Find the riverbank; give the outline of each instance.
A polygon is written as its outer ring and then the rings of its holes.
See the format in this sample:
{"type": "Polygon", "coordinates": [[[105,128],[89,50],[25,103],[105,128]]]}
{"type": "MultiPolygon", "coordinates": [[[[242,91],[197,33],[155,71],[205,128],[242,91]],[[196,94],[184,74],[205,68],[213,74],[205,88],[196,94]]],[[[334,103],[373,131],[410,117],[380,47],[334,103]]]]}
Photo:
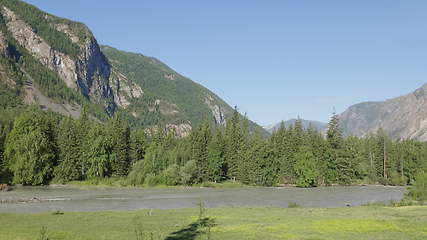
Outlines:
{"type": "Polygon", "coordinates": [[[174,186],[166,185],[146,185],[148,184],[134,186],[129,184],[126,179],[118,178],[101,178],[99,179],[94,179],[82,181],[72,181],[65,184],[52,184],[49,186],[63,186],[85,188],[93,188],[91,187],[100,188],[106,188],[110,187],[117,188],[134,188],[141,189],[139,188],[150,189],[165,189],[165,188],[169,189],[192,188],[199,188],[203,187],[210,188],[233,188],[252,187],[254,186],[245,185],[237,181],[212,182],[207,182],[195,184],[189,186],[185,185],[178,185],[174,186]]]}
{"type": "MultiPolygon", "coordinates": [[[[112,177],[110,178],[97,178],[80,181],[72,181],[65,184],[50,184],[49,186],[69,187],[85,189],[96,188],[121,188],[142,189],[140,188],[149,189],[171,189],[194,188],[250,188],[257,187],[262,188],[266,186],[247,185],[242,183],[238,181],[229,180],[220,182],[206,182],[190,185],[150,185],[146,184],[140,185],[131,185],[126,178],[116,178],[112,177]]],[[[360,181],[352,184],[346,185],[342,185],[336,184],[317,186],[318,187],[349,187],[372,186],[388,186],[393,187],[396,185],[385,185],[378,183],[360,181]]],[[[282,184],[280,185],[275,185],[270,187],[276,188],[287,187],[298,187],[293,184],[282,184]]],[[[398,185],[404,187],[408,187],[410,186],[398,185]]]]}
{"type": "MultiPolygon", "coordinates": [[[[250,185],[244,184],[238,181],[228,180],[220,182],[205,182],[189,185],[166,185],[162,184],[152,185],[146,184],[138,185],[134,185],[130,184],[127,178],[110,177],[108,178],[94,178],[85,180],[77,181],[72,181],[65,183],[59,183],[53,182],[49,184],[43,186],[54,187],[58,187],[77,188],[81,189],[104,188],[113,188],[136,189],[171,189],[194,188],[253,188],[255,187],[262,188],[267,187],[265,186],[250,185]]],[[[345,185],[335,184],[317,186],[312,188],[323,187],[350,187],[373,186],[388,186],[393,187],[397,186],[404,187],[411,187],[407,185],[384,185],[377,182],[360,181],[354,183],[345,185]]],[[[269,187],[275,188],[290,187],[294,187],[299,188],[294,184],[277,184],[269,187]]],[[[13,190],[14,186],[3,184],[4,186],[8,187],[8,190],[13,190]]],[[[16,185],[19,187],[22,185],[16,185]]]]}
{"type": "MultiPolygon", "coordinates": [[[[211,239],[305,239],[390,239],[422,240],[427,238],[427,206],[391,207],[363,206],[365,207],[337,208],[264,208],[248,207],[208,209],[204,216],[215,221],[211,230],[211,239]]],[[[197,224],[199,210],[195,208],[188,209],[152,210],[130,211],[79,212],[53,212],[33,214],[8,214],[0,213],[0,225],[2,229],[0,233],[0,239],[16,240],[33,239],[40,235],[40,230],[45,229],[49,239],[77,239],[81,240],[92,239],[137,239],[136,232],[141,232],[151,235],[156,239],[198,239],[207,239],[204,234],[208,229],[197,224]]]]}
{"type": "Polygon", "coordinates": [[[236,207],[254,206],[261,207],[288,207],[290,203],[295,203],[302,207],[307,208],[320,207],[318,208],[331,207],[358,206],[374,202],[382,202],[399,201],[403,198],[406,191],[403,187],[368,186],[352,187],[340,187],[297,188],[293,187],[277,188],[255,187],[231,188],[147,188],[96,188],[84,189],[65,186],[46,186],[42,187],[17,187],[13,191],[0,193],[0,212],[7,213],[33,213],[59,210],[66,212],[120,211],[147,209],[166,209],[193,208],[201,201],[205,202],[207,208],[236,207]]]}

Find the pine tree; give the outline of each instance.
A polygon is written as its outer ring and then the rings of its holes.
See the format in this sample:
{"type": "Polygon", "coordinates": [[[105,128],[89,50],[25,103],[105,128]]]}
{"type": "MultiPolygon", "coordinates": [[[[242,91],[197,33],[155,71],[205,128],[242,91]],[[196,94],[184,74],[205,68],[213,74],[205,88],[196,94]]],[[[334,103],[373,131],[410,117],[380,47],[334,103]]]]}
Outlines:
{"type": "Polygon", "coordinates": [[[295,121],[293,127],[292,135],[293,139],[293,147],[295,152],[297,152],[299,149],[304,143],[305,138],[304,129],[302,123],[302,121],[299,116],[295,121]]]}
{"type": "Polygon", "coordinates": [[[325,152],[323,158],[325,162],[325,183],[330,184],[335,182],[338,180],[340,171],[338,168],[346,166],[344,162],[347,158],[341,155],[345,155],[343,148],[344,148],[344,141],[342,131],[340,127],[340,123],[339,116],[334,112],[328,125],[327,137],[326,136],[329,147],[325,152]],[[341,162],[338,165],[338,159],[341,162]]]}
{"type": "Polygon", "coordinates": [[[242,129],[240,122],[240,115],[236,106],[230,120],[228,120],[226,127],[226,139],[227,145],[226,152],[227,176],[231,179],[236,180],[239,174],[239,168],[241,161],[241,146],[243,138],[242,129]]]}
{"type": "Polygon", "coordinates": [[[274,131],[269,139],[269,143],[272,150],[273,157],[275,160],[277,165],[280,166],[285,154],[287,145],[285,141],[286,135],[286,129],[283,121],[282,121],[279,127],[274,131]]]}
{"type": "Polygon", "coordinates": [[[341,129],[340,124],[339,116],[334,112],[329,123],[328,122],[327,140],[332,149],[342,149],[343,145],[343,134],[341,129]]]}
{"type": "MultiPolygon", "coordinates": [[[[238,156],[238,160],[237,179],[243,182],[247,182],[249,181],[247,172],[251,170],[250,165],[251,157],[251,135],[249,129],[249,122],[246,113],[241,121],[240,136],[238,156]]],[[[258,131],[255,135],[259,135],[258,131]]]]}
{"type": "Polygon", "coordinates": [[[209,143],[207,148],[208,156],[208,164],[207,175],[209,181],[217,182],[225,179],[225,163],[224,159],[225,149],[225,145],[222,132],[220,129],[217,129],[213,135],[212,139],[209,143]]]}
{"type": "Polygon", "coordinates": [[[96,124],[91,127],[91,128],[87,135],[90,140],[90,143],[88,147],[87,158],[88,156],[87,165],[87,177],[89,178],[106,177],[111,175],[112,171],[111,167],[112,165],[112,161],[115,157],[113,151],[113,142],[111,136],[105,132],[105,126],[96,124]]]}
{"type": "Polygon", "coordinates": [[[87,168],[88,162],[88,155],[91,138],[90,140],[87,135],[90,128],[90,124],[89,120],[88,111],[86,106],[84,106],[80,114],[80,118],[78,120],[76,124],[77,136],[77,148],[74,154],[78,156],[76,157],[80,160],[79,161],[78,165],[81,173],[79,174],[83,177],[87,176],[86,175],[87,168]]]}
{"type": "Polygon", "coordinates": [[[337,178],[337,182],[341,184],[350,184],[354,178],[355,174],[354,175],[355,170],[355,166],[353,166],[353,162],[354,156],[351,155],[350,152],[346,151],[346,149],[339,149],[338,151],[337,149],[336,160],[337,178]]]}
{"type": "Polygon", "coordinates": [[[80,170],[79,166],[81,166],[81,154],[79,151],[81,150],[79,135],[76,124],[74,122],[70,117],[67,117],[62,120],[60,124],[57,139],[57,144],[59,152],[58,161],[59,165],[55,168],[54,173],[55,177],[55,181],[60,182],[66,182],[74,180],[78,180],[82,178],[82,173],[80,170]]]}
{"type": "Polygon", "coordinates": [[[289,184],[294,182],[294,153],[296,148],[296,144],[292,141],[293,137],[293,128],[292,124],[287,130],[283,121],[280,126],[276,132],[272,135],[271,139],[274,153],[273,154],[279,168],[279,182],[289,184]]]}
{"type": "Polygon", "coordinates": [[[192,141],[192,159],[196,164],[198,172],[197,175],[197,181],[199,182],[208,181],[208,167],[209,163],[208,154],[208,146],[211,139],[211,131],[208,121],[198,126],[198,128],[193,133],[191,137],[192,141]]]}
{"type": "Polygon", "coordinates": [[[296,162],[294,168],[295,168],[296,176],[297,177],[296,182],[297,186],[302,187],[312,187],[316,186],[317,182],[316,182],[318,175],[318,173],[316,167],[316,162],[313,154],[310,149],[306,146],[304,146],[300,148],[300,149],[295,155],[296,162]]]}
{"type": "Polygon", "coordinates": [[[309,147],[314,156],[316,163],[318,174],[317,184],[320,185],[324,185],[325,183],[325,176],[326,168],[325,161],[323,161],[323,157],[324,157],[327,151],[328,145],[327,141],[324,138],[322,134],[317,129],[310,125],[306,130],[305,138],[305,142],[304,145],[309,147]]]}
{"type": "Polygon", "coordinates": [[[143,130],[137,129],[131,132],[131,162],[132,164],[136,163],[136,162],[144,159],[144,157],[146,150],[148,146],[148,142],[145,134],[143,130]]]}
{"type": "Polygon", "coordinates": [[[374,139],[374,143],[372,146],[373,159],[374,167],[377,179],[381,181],[385,181],[383,182],[384,184],[387,180],[387,172],[391,169],[389,169],[391,165],[387,165],[387,159],[390,142],[384,130],[385,129],[379,128],[376,133],[374,139]]]}
{"type": "Polygon", "coordinates": [[[290,126],[285,137],[285,144],[288,146],[285,152],[285,157],[282,162],[281,171],[284,177],[286,183],[295,183],[296,179],[296,174],[294,166],[296,162],[295,155],[303,145],[305,141],[305,133],[303,128],[301,119],[298,117],[294,124],[290,126]]]}
{"type": "Polygon", "coordinates": [[[7,134],[6,127],[2,124],[0,122],[0,182],[2,181],[1,177],[3,172],[4,172],[6,168],[3,157],[4,149],[4,145],[6,138],[7,134]]]}
{"type": "Polygon", "coordinates": [[[271,186],[277,182],[278,169],[278,165],[274,158],[274,154],[270,144],[272,142],[267,142],[261,135],[259,132],[255,132],[250,145],[251,147],[249,157],[246,164],[247,168],[246,176],[247,174],[246,183],[262,186],[271,186]]]}
{"type": "Polygon", "coordinates": [[[348,184],[353,180],[357,179],[361,180],[368,175],[367,169],[369,162],[367,161],[366,154],[364,149],[363,142],[357,137],[352,136],[345,139],[346,152],[348,159],[347,164],[347,168],[340,174],[347,179],[341,179],[341,183],[348,184]]]}
{"type": "Polygon", "coordinates": [[[112,137],[114,158],[112,161],[112,172],[114,176],[125,176],[128,174],[130,167],[130,130],[126,123],[124,122],[120,113],[117,113],[114,118],[112,123],[111,130],[112,137]]]}

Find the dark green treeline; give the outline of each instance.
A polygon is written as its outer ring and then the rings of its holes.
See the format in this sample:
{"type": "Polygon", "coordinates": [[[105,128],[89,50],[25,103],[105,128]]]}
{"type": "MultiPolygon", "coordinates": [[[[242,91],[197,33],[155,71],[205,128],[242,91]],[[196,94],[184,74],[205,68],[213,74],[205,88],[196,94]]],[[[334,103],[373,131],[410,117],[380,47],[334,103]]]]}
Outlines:
{"type": "Polygon", "coordinates": [[[219,182],[227,180],[235,180],[250,185],[270,186],[286,184],[293,184],[303,187],[338,184],[376,183],[396,185],[412,184],[417,173],[427,170],[427,143],[410,140],[392,141],[381,128],[377,133],[364,138],[344,137],[339,126],[339,119],[336,113],[332,116],[327,133],[323,134],[311,127],[304,129],[300,121],[289,127],[282,126],[269,137],[264,137],[261,133],[249,131],[248,120],[240,115],[236,109],[224,128],[213,127],[208,121],[196,127],[188,137],[176,138],[174,133],[165,131],[162,126],[148,133],[140,129],[129,129],[127,121],[118,114],[107,123],[98,123],[90,120],[85,110],[79,119],[66,118],[53,113],[32,109],[0,121],[0,181],[18,184],[32,185],[47,184],[51,182],[64,183],[69,181],[113,177],[119,177],[131,185],[155,185],[159,184],[172,185],[188,185],[205,182],[219,182]]]}

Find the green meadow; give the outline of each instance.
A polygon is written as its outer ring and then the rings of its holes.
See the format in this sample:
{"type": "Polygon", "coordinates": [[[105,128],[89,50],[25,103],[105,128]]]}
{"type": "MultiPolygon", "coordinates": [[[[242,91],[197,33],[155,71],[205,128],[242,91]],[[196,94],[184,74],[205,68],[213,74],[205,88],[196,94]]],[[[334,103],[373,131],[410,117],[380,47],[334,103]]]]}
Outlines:
{"type": "Polygon", "coordinates": [[[361,206],[363,207],[329,208],[256,208],[247,207],[206,209],[201,218],[199,209],[148,210],[132,211],[80,212],[52,212],[32,214],[0,214],[0,239],[11,240],[42,239],[74,239],[78,240],[101,239],[134,239],[138,240],[149,239],[165,239],[169,240],[188,239],[216,239],[220,240],[251,239],[308,239],[312,240],[329,239],[352,239],[356,240],[367,239],[396,239],[403,240],[418,239],[422,240],[427,239],[427,206],[386,207],[378,206],[361,206]]]}

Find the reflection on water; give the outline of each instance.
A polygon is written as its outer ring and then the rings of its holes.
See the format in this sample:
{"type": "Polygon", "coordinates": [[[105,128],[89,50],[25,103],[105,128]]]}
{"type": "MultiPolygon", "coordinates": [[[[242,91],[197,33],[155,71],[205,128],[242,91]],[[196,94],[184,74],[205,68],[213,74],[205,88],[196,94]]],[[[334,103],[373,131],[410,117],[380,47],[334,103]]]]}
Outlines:
{"type": "Polygon", "coordinates": [[[294,202],[303,207],[340,207],[348,205],[355,206],[370,202],[397,200],[402,199],[405,191],[405,187],[365,186],[359,187],[323,187],[307,189],[299,188],[264,188],[260,187],[246,188],[221,189],[199,188],[155,189],[99,189],[83,190],[66,187],[20,187],[10,192],[0,192],[0,212],[27,212],[64,211],[92,211],[115,210],[160,209],[185,208],[194,208],[200,200],[205,202],[207,207],[250,206],[260,206],[287,207],[289,202],[294,202]]]}

